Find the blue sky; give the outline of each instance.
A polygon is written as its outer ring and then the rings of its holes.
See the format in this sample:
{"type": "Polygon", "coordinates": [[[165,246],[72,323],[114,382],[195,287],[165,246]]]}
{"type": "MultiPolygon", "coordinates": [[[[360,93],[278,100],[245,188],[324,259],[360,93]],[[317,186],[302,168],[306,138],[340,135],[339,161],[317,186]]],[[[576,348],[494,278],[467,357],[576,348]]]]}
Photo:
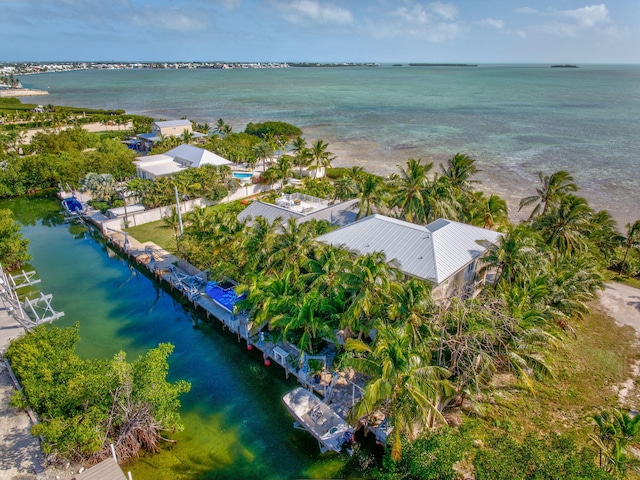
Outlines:
{"type": "Polygon", "coordinates": [[[105,61],[216,61],[297,61],[454,62],[499,63],[503,62],[640,63],[640,0],[617,0],[606,3],[591,3],[587,0],[478,0],[474,1],[358,0],[0,0],[0,61],[61,61],[82,60],[105,61]]]}

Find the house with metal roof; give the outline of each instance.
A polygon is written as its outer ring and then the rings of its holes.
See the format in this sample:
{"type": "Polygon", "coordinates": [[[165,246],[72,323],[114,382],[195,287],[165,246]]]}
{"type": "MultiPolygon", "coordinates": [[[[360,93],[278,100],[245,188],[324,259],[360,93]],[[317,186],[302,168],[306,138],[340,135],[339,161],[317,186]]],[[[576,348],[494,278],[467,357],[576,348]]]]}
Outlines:
{"type": "Polygon", "coordinates": [[[208,135],[193,131],[192,124],[189,120],[183,119],[179,120],[159,121],[153,123],[151,128],[152,132],[136,135],[140,143],[140,149],[144,151],[150,151],[154,144],[161,141],[163,137],[173,136],[174,137],[178,137],[183,135],[185,131],[192,135],[194,139],[206,138],[208,135]]]}
{"type": "Polygon", "coordinates": [[[183,144],[162,154],[139,157],[133,162],[136,167],[137,174],[139,178],[154,179],[160,176],[169,176],[188,168],[193,168],[208,164],[216,166],[228,165],[233,163],[216,154],[205,149],[186,144],[183,144]]]}
{"type": "Polygon", "coordinates": [[[435,299],[472,293],[485,278],[477,278],[482,255],[486,253],[490,245],[497,243],[502,234],[498,232],[444,219],[439,219],[425,226],[418,225],[381,215],[375,214],[319,237],[318,241],[342,247],[359,254],[367,254],[375,252],[383,252],[388,262],[397,267],[407,276],[416,278],[430,282],[433,286],[432,294],[435,299]]]}
{"type": "Polygon", "coordinates": [[[241,221],[247,220],[251,221],[257,217],[263,217],[271,223],[278,219],[284,224],[292,217],[300,224],[314,219],[327,221],[331,224],[341,226],[347,225],[355,221],[357,214],[357,199],[335,204],[329,201],[298,193],[284,194],[276,200],[275,204],[266,203],[261,201],[254,201],[236,216],[241,221]]]}

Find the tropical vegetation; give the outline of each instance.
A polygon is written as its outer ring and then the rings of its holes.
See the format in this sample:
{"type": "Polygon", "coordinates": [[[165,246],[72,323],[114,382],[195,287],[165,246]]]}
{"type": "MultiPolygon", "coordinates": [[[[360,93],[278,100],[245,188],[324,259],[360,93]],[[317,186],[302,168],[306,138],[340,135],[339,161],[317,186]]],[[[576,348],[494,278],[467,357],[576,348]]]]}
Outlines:
{"type": "Polygon", "coordinates": [[[166,380],[168,369],[167,359],[173,350],[172,344],[161,344],[131,362],[127,361],[125,353],[121,351],[111,359],[83,359],[74,352],[80,338],[78,324],[68,328],[39,326],[10,344],[6,356],[24,388],[13,396],[13,405],[20,407],[31,406],[42,421],[32,428],[32,434],[43,436],[45,453],[55,452],[66,458],[92,464],[111,456],[110,444],[114,445],[119,461],[125,461],[144,452],[157,452],[162,444],[170,441],[167,435],[182,429],[178,411],[180,404],[179,397],[190,389],[190,384],[181,380],[171,383],[166,380]]]}

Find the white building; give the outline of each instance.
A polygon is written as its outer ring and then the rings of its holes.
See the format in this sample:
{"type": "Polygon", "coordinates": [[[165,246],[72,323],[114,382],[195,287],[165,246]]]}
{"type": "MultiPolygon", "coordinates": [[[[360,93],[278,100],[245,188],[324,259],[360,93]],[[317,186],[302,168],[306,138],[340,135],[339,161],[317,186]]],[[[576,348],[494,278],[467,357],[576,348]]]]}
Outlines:
{"type": "Polygon", "coordinates": [[[186,144],[184,144],[162,154],[139,157],[134,161],[136,168],[138,177],[145,179],[154,179],[160,176],[167,176],[175,174],[188,168],[199,167],[206,164],[217,166],[228,165],[232,163],[216,154],[205,149],[186,144]]]}

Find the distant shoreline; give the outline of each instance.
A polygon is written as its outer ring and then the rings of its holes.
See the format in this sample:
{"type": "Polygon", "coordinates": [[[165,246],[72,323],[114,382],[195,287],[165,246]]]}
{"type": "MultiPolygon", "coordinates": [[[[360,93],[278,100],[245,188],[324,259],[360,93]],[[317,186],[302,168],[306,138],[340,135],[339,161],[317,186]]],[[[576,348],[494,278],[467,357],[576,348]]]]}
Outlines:
{"type": "Polygon", "coordinates": [[[22,97],[31,96],[40,96],[49,95],[49,92],[45,90],[41,90],[22,88],[11,88],[9,89],[0,89],[0,98],[22,97]]]}

